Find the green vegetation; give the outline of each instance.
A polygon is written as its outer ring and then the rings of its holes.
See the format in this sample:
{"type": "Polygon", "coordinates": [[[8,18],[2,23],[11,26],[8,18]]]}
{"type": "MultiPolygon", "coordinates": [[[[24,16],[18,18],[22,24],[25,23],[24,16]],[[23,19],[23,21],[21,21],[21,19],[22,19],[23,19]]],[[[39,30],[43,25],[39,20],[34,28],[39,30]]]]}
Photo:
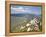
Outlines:
{"type": "MultiPolygon", "coordinates": [[[[42,21],[40,16],[38,19],[38,22],[40,23],[36,23],[36,25],[39,25],[35,28],[38,28],[36,30],[34,29],[35,27],[35,23],[33,26],[30,21],[34,20],[35,18],[30,19],[32,18],[28,19],[30,18],[21,17],[17,17],[13,16],[15,17],[11,16],[11,32],[41,32],[42,30],[42,23],[41,25],[42,21]],[[25,26],[28,24],[31,24],[29,26],[25,26]],[[14,18],[14,19],[13,20],[13,18],[14,18]]],[[[33,16],[32,15],[32,17],[33,17],[33,16]]],[[[37,21],[37,20],[36,19],[36,21],[37,21]]]]}

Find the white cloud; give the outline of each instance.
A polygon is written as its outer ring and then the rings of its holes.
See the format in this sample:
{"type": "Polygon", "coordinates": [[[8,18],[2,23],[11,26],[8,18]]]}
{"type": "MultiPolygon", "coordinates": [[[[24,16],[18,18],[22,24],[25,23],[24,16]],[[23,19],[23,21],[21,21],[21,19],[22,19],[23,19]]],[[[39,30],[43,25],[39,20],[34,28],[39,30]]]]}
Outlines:
{"type": "Polygon", "coordinates": [[[30,12],[31,10],[24,9],[23,7],[19,7],[17,8],[12,7],[10,8],[15,11],[12,11],[13,13],[18,12],[18,13],[25,12],[30,12]]]}

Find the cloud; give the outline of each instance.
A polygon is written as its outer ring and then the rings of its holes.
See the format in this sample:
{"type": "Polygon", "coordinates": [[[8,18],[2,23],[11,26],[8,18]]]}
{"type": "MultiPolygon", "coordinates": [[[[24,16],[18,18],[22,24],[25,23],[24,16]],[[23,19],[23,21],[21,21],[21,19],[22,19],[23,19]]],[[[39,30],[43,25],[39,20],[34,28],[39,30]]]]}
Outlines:
{"type": "Polygon", "coordinates": [[[17,13],[24,13],[33,14],[37,14],[37,15],[41,14],[41,7],[25,7],[21,6],[15,7],[11,6],[11,13],[14,13],[12,14],[17,13]]]}
{"type": "Polygon", "coordinates": [[[15,13],[15,11],[18,12],[30,12],[31,10],[24,9],[23,7],[19,7],[17,8],[11,7],[12,11],[13,9],[15,13]]]}

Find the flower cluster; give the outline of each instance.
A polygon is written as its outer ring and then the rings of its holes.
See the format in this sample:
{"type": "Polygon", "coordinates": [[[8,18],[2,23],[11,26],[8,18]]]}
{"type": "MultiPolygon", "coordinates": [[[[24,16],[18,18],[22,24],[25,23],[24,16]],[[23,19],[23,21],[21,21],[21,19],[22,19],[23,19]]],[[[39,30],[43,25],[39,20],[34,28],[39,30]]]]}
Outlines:
{"type": "Polygon", "coordinates": [[[39,31],[39,27],[38,24],[39,22],[37,18],[34,18],[34,19],[30,21],[30,22],[25,25],[27,26],[21,26],[20,30],[25,30],[26,28],[26,31],[39,31]]]}

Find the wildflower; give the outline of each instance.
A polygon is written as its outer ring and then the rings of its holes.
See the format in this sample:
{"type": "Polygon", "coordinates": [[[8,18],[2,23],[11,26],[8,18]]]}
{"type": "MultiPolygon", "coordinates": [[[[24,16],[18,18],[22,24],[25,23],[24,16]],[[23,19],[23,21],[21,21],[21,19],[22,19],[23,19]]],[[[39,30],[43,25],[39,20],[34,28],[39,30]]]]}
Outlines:
{"type": "Polygon", "coordinates": [[[27,26],[27,27],[31,25],[29,22],[26,26],[27,26]]]}
{"type": "Polygon", "coordinates": [[[39,27],[34,27],[34,30],[37,31],[39,30],[39,27]]]}
{"type": "Polygon", "coordinates": [[[29,31],[30,31],[30,27],[26,30],[29,31]]]}
{"type": "Polygon", "coordinates": [[[20,30],[21,29],[24,29],[25,27],[26,26],[21,26],[20,30]]]}
{"type": "Polygon", "coordinates": [[[38,27],[38,24],[36,23],[33,25],[36,27],[38,27]]]}
{"type": "Polygon", "coordinates": [[[39,22],[37,18],[34,18],[34,20],[36,23],[40,23],[39,22]]]}
{"type": "Polygon", "coordinates": [[[27,30],[28,31],[32,31],[33,29],[29,27],[27,30]]]}

